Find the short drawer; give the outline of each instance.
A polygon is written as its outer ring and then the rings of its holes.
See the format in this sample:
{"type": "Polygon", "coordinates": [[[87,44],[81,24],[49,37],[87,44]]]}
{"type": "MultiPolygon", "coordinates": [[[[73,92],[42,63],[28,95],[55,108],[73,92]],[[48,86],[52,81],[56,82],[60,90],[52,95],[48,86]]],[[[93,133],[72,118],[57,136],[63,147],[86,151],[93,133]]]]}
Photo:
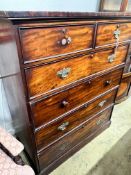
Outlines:
{"type": "Polygon", "coordinates": [[[118,35],[120,43],[121,42],[123,41],[130,40],[131,38],[131,23],[119,23],[111,24],[107,23],[105,24],[99,24],[98,27],[97,32],[96,43],[96,47],[110,44],[116,43],[116,38],[118,35]]]}
{"type": "Polygon", "coordinates": [[[86,139],[91,134],[96,131],[101,127],[108,122],[109,122],[110,117],[112,109],[113,108],[109,108],[99,114],[95,115],[93,119],[89,120],[89,121],[82,125],[81,126],[77,131],[74,131],[62,139],[52,145],[40,153],[39,154],[39,162],[41,169],[43,166],[47,166],[58,159],[66,153],[72,148],[76,146],[78,144],[86,139]]]}
{"type": "Polygon", "coordinates": [[[37,61],[35,60],[43,59],[48,57],[53,56],[64,54],[81,50],[86,49],[92,48],[93,40],[94,29],[94,25],[90,25],[86,24],[88,25],[69,26],[46,28],[40,28],[24,29],[20,29],[20,33],[21,39],[23,58],[25,63],[32,61],[37,61]]]}
{"type": "Polygon", "coordinates": [[[53,123],[46,126],[40,130],[35,132],[36,137],[36,141],[38,150],[42,149],[48,146],[54,142],[55,142],[61,138],[72,130],[76,128],[80,125],[85,121],[87,120],[93,115],[97,113],[106,107],[114,103],[114,99],[116,94],[116,90],[113,91],[103,96],[92,102],[88,104],[88,103],[83,106],[78,110],[64,117],[53,123]]]}
{"type": "Polygon", "coordinates": [[[114,49],[110,49],[97,52],[97,53],[81,56],[74,58],[50,64],[44,65],[38,67],[26,69],[25,71],[29,98],[33,98],[40,95],[44,94],[50,91],[50,92],[56,89],[60,88],[84,78],[92,74],[98,73],[100,71],[106,70],[125,62],[126,55],[127,53],[128,45],[124,45],[126,46],[122,46],[118,47],[118,49],[116,53],[116,57],[114,59],[110,58],[114,51],[114,49]]]}
{"type": "Polygon", "coordinates": [[[41,101],[37,101],[31,104],[31,108],[32,116],[34,122],[35,127],[40,127],[38,126],[44,125],[51,121],[61,117],[64,113],[68,112],[74,108],[75,108],[83,104],[101,94],[112,88],[113,88],[119,84],[123,69],[124,68],[120,69],[119,69],[95,78],[82,83],[79,85],[75,87],[73,87],[60,93],[47,98],[42,99],[41,101]]]}

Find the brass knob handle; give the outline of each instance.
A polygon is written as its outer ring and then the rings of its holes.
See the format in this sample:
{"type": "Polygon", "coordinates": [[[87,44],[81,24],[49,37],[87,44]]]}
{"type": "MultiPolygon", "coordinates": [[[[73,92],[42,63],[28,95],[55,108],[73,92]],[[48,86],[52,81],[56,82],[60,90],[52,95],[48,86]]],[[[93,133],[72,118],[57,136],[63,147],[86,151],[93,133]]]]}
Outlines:
{"type": "Polygon", "coordinates": [[[61,43],[62,46],[65,46],[67,43],[67,39],[65,38],[63,38],[60,43],[61,43]]]}
{"type": "Polygon", "coordinates": [[[63,68],[63,69],[57,72],[57,76],[63,79],[66,78],[71,71],[71,68],[63,68]]]}
{"type": "Polygon", "coordinates": [[[105,86],[107,86],[111,84],[111,80],[107,80],[105,83],[105,86]]]}
{"type": "Polygon", "coordinates": [[[111,63],[115,60],[115,54],[112,54],[108,56],[108,62],[111,63]]]}
{"type": "Polygon", "coordinates": [[[99,107],[103,107],[105,105],[106,101],[107,100],[104,100],[98,104],[99,107]]]}
{"type": "Polygon", "coordinates": [[[63,131],[66,129],[69,124],[69,122],[65,122],[57,128],[58,130],[63,131]]]}
{"type": "Polygon", "coordinates": [[[92,54],[91,53],[90,58],[93,58],[95,56],[92,54]]]}
{"type": "Polygon", "coordinates": [[[64,99],[61,103],[62,107],[65,107],[69,105],[69,104],[70,103],[65,100],[64,99]]]}
{"type": "Polygon", "coordinates": [[[70,44],[72,40],[71,37],[65,37],[60,41],[58,41],[58,44],[61,44],[63,46],[69,45],[70,44]]]}

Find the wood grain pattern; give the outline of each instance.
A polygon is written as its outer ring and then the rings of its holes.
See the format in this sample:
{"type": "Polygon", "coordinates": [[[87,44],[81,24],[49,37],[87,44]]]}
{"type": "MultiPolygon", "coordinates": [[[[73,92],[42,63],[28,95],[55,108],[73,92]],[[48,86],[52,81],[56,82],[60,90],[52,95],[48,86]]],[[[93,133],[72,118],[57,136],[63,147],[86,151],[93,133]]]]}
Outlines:
{"type": "MultiPolygon", "coordinates": [[[[73,147],[67,151],[61,156],[50,164],[46,168],[42,169],[41,170],[42,175],[44,175],[48,174],[56,168],[70,157],[86,145],[95,138],[103,132],[110,126],[111,122],[110,119],[109,121],[99,127],[93,132],[85,138],[82,140],[77,144],[73,147]]],[[[39,156],[43,157],[43,155],[38,155],[39,158],[39,156]]]]}
{"type": "Polygon", "coordinates": [[[121,83],[117,94],[116,103],[120,103],[118,102],[120,101],[126,97],[128,96],[128,92],[130,87],[131,81],[131,73],[126,73],[125,75],[124,73],[125,77],[123,77],[121,83]],[[127,74],[127,77],[126,75],[127,74]]]}
{"type": "Polygon", "coordinates": [[[38,150],[42,149],[50,145],[58,140],[62,137],[67,134],[72,130],[76,128],[81,124],[88,119],[93,115],[97,113],[108,106],[109,105],[113,104],[116,93],[116,90],[112,91],[112,92],[101,97],[95,101],[89,104],[86,104],[81,108],[77,111],[68,115],[67,116],[63,118],[58,120],[58,121],[53,123],[49,125],[44,127],[44,128],[39,131],[35,133],[36,137],[36,141],[38,150]],[[62,130],[58,130],[58,127],[62,125],[63,123],[67,123],[65,122],[69,122],[69,125],[65,127],[65,130],[61,131],[62,130]],[[99,106],[102,104],[104,106],[99,106]],[[103,102],[104,100],[104,104],[103,102]]]}
{"type": "MultiPolygon", "coordinates": [[[[20,124],[20,128],[17,128],[18,134],[25,146],[26,150],[35,164],[34,168],[37,169],[36,174],[46,175],[88,142],[102,131],[108,127],[111,123],[110,119],[114,104],[116,89],[118,88],[123,71],[131,34],[131,15],[128,13],[94,13],[38,12],[13,12],[1,13],[0,11],[0,16],[4,16],[4,22],[0,21],[0,64],[0,72],[4,73],[4,84],[14,123],[20,124]],[[120,24],[119,28],[121,32],[120,37],[120,41],[114,62],[109,62],[108,57],[114,53],[115,42],[113,33],[118,24],[120,24]],[[71,68],[71,71],[66,78],[61,79],[56,73],[65,68],[71,68]],[[62,46],[57,42],[65,38],[71,37],[71,41],[68,45],[62,46]],[[69,121],[67,129],[58,132],[57,128],[63,124],[63,122],[68,122],[67,118],[69,121]],[[64,34],[61,29],[67,29],[64,34]],[[107,100],[101,107],[103,100],[107,100]],[[124,18],[123,14],[127,14],[124,18]],[[10,21],[13,23],[8,23],[10,21]]],[[[129,68],[126,66],[125,71],[129,68]]],[[[130,55],[131,48],[128,53],[130,55]]]]}
{"type": "Polygon", "coordinates": [[[110,50],[100,51],[96,53],[82,56],[66,60],[47,65],[41,66],[34,68],[25,70],[29,98],[31,98],[44,94],[48,91],[52,91],[60,87],[62,87],[76,81],[103,70],[108,70],[106,69],[111,68],[124,62],[127,52],[127,46],[120,46],[117,51],[115,60],[111,63],[109,63],[108,56],[112,54],[115,51],[112,49],[110,50]],[[60,78],[56,73],[64,68],[70,68],[71,70],[67,77],[63,79],[60,78]]]}
{"type": "Polygon", "coordinates": [[[89,48],[92,48],[94,26],[92,25],[85,25],[83,26],[74,26],[64,27],[44,28],[39,28],[20,30],[22,47],[23,49],[23,57],[25,62],[28,61],[35,60],[41,58],[68,53],[89,48]],[[67,37],[70,37],[71,41],[70,44],[64,45],[58,42],[61,42],[61,40],[67,37]],[[65,30],[65,33],[62,31],[65,30]]]}
{"type": "Polygon", "coordinates": [[[64,138],[60,140],[56,143],[55,143],[40,154],[39,155],[39,160],[41,169],[44,166],[42,165],[47,166],[52,162],[59,158],[60,157],[69,150],[86,138],[92,133],[102,125],[107,122],[108,122],[110,117],[112,108],[108,108],[108,109],[102,112],[101,113],[94,116],[93,119],[90,120],[85,122],[84,124],[79,127],[79,129],[71,133],[64,138]],[[102,121],[98,126],[97,123],[100,119],[102,121]],[[55,156],[52,156],[53,155],[55,156]]]}
{"type": "Polygon", "coordinates": [[[105,45],[115,43],[116,41],[115,37],[114,36],[114,32],[117,28],[117,25],[119,25],[120,34],[119,39],[120,42],[128,40],[131,40],[131,23],[122,23],[110,24],[106,23],[108,24],[99,24],[98,27],[96,41],[96,47],[105,45]]]}
{"type": "Polygon", "coordinates": [[[61,117],[61,115],[79,106],[101,94],[114,87],[118,85],[120,81],[122,71],[124,70],[122,69],[117,69],[119,70],[114,71],[96,78],[90,80],[77,86],[58,94],[43,100],[37,102],[31,105],[32,116],[34,123],[35,127],[40,127],[38,126],[44,125],[53,120],[57,118],[57,117],[61,117]],[[69,104],[65,107],[62,106],[62,102],[63,100],[67,101],[69,104]],[[111,81],[111,84],[106,86],[105,84],[107,81],[111,81]]]}
{"type": "Polygon", "coordinates": [[[113,54],[114,54],[114,49],[110,49],[106,51],[98,51],[98,52],[94,54],[94,56],[92,60],[92,73],[97,73],[97,72],[111,68],[124,62],[125,62],[127,54],[128,49],[128,45],[124,45],[126,46],[119,46],[115,54],[116,54],[115,57],[114,61],[110,63],[109,64],[109,59],[108,57],[113,54]]]}

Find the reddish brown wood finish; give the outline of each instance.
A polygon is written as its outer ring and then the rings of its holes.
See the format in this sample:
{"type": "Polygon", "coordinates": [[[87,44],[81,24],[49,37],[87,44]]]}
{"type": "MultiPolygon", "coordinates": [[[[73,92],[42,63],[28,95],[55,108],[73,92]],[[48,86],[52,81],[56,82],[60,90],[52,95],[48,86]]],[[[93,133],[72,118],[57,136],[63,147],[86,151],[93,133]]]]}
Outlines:
{"type": "Polygon", "coordinates": [[[118,27],[120,31],[119,41],[122,42],[122,41],[131,40],[131,23],[119,23],[111,24],[105,23],[107,24],[99,24],[98,27],[96,41],[96,47],[105,45],[109,44],[116,43],[116,39],[114,35],[114,31],[116,30],[118,25],[120,26],[118,27]]]}
{"type": "Polygon", "coordinates": [[[126,99],[124,98],[128,96],[128,92],[130,87],[131,81],[131,72],[129,73],[124,74],[123,79],[122,77],[122,82],[121,83],[117,94],[116,103],[118,103],[124,99],[126,99]]]}
{"type": "Polygon", "coordinates": [[[78,86],[71,88],[70,89],[51,97],[49,97],[46,99],[44,99],[39,102],[32,104],[31,108],[32,110],[32,115],[34,122],[35,127],[38,127],[47,123],[53,120],[72,109],[77,107],[101,94],[114,87],[118,85],[120,81],[122,71],[124,70],[122,69],[117,69],[119,70],[114,71],[99,77],[97,77],[91,80],[87,81],[83,83],[78,86]],[[62,101],[66,100],[69,104],[66,107],[62,106],[62,101]],[[106,85],[107,80],[108,81],[111,83],[108,85],[106,85]]]}
{"type": "Polygon", "coordinates": [[[97,113],[105,108],[109,105],[113,104],[116,93],[116,90],[112,91],[112,92],[105,95],[101,97],[95,101],[89,104],[88,103],[82,106],[79,110],[75,112],[70,114],[63,118],[58,120],[58,121],[51,124],[36,132],[36,134],[35,132],[38,151],[48,146],[57,141],[62,137],[67,134],[72,130],[76,128],[80,125],[85,121],[87,120],[93,115],[97,113]],[[70,123],[65,128],[63,131],[57,129],[61,126],[65,123],[69,122],[67,123],[70,123]]]}
{"type": "Polygon", "coordinates": [[[98,51],[98,52],[94,54],[94,56],[92,60],[92,73],[96,73],[103,70],[106,70],[122,63],[126,61],[125,60],[127,55],[128,47],[128,45],[124,45],[126,46],[119,46],[116,52],[115,51],[114,49],[110,49],[106,51],[98,51]],[[109,63],[109,56],[110,56],[115,53],[116,54],[115,58],[113,62],[109,63]]]}
{"type": "Polygon", "coordinates": [[[114,104],[115,93],[120,81],[124,67],[129,43],[130,35],[131,20],[127,21],[128,18],[131,19],[128,13],[126,17],[117,19],[121,14],[116,14],[115,17],[109,19],[108,16],[112,17],[112,13],[100,18],[103,13],[96,14],[92,13],[68,13],[36,12],[14,13],[10,12],[5,14],[3,18],[13,17],[11,25],[8,19],[0,20],[0,72],[2,75],[8,101],[15,126],[17,130],[17,135],[24,144],[27,151],[34,163],[37,170],[36,174],[46,175],[66,159],[110,125],[110,118],[114,104]],[[120,43],[117,51],[115,60],[111,63],[108,57],[114,53],[115,40],[111,34],[116,28],[117,24],[121,24],[119,28],[121,30],[120,39],[120,43]],[[61,46],[56,42],[65,37],[63,33],[57,29],[67,28],[66,34],[66,38],[71,37],[71,42],[65,46],[61,46]],[[62,69],[71,67],[71,71],[66,78],[61,79],[57,74],[62,69]],[[65,130],[58,132],[57,128],[69,119],[69,124],[65,130]],[[104,100],[107,100],[102,107],[98,107],[98,103],[104,100]],[[97,48],[95,48],[95,40],[97,44],[97,48]],[[62,101],[62,106],[60,105],[62,101]]]}
{"type": "Polygon", "coordinates": [[[87,121],[83,124],[75,131],[71,133],[64,138],[60,140],[56,143],[55,143],[40,154],[39,155],[39,161],[41,169],[42,169],[43,166],[47,166],[52,162],[56,160],[62,156],[62,155],[75,146],[83,140],[89,136],[89,134],[93,133],[95,130],[99,129],[99,127],[103,125],[107,122],[108,122],[110,117],[112,108],[110,108],[92,117],[93,118],[87,121]],[[100,121],[102,122],[99,122],[100,121]],[[53,155],[55,156],[52,156],[53,155]]]}
{"type": "Polygon", "coordinates": [[[127,52],[127,45],[125,46],[120,46],[117,51],[115,60],[111,63],[109,62],[108,57],[115,51],[112,49],[110,50],[100,51],[96,53],[82,56],[66,60],[55,63],[42,66],[30,69],[25,70],[29,97],[30,98],[44,94],[48,91],[52,91],[57,88],[62,87],[76,81],[103,70],[105,70],[120,64],[124,62],[127,52]],[[67,77],[63,79],[61,78],[57,75],[58,71],[63,70],[63,68],[69,68],[71,69],[67,77]]]}
{"type": "Polygon", "coordinates": [[[74,26],[64,27],[44,28],[38,28],[22,30],[20,31],[21,37],[22,46],[23,50],[23,57],[25,61],[26,62],[34,60],[41,58],[44,58],[50,56],[58,55],[85,49],[92,48],[93,37],[94,27],[93,25],[85,25],[83,26],[74,26]],[[71,40],[69,44],[62,45],[62,39],[68,39],[69,36],[71,40]]]}

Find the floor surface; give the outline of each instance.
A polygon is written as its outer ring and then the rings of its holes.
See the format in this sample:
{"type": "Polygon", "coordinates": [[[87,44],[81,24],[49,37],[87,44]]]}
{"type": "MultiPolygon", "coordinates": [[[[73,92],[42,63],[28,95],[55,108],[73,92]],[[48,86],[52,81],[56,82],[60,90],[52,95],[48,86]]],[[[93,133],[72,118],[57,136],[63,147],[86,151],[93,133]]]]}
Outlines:
{"type": "Polygon", "coordinates": [[[131,96],[130,98],[118,105],[116,105],[113,113],[111,126],[100,135],[84,147],[78,152],[76,154],[66,161],[50,174],[51,175],[131,175],[131,96]]]}

